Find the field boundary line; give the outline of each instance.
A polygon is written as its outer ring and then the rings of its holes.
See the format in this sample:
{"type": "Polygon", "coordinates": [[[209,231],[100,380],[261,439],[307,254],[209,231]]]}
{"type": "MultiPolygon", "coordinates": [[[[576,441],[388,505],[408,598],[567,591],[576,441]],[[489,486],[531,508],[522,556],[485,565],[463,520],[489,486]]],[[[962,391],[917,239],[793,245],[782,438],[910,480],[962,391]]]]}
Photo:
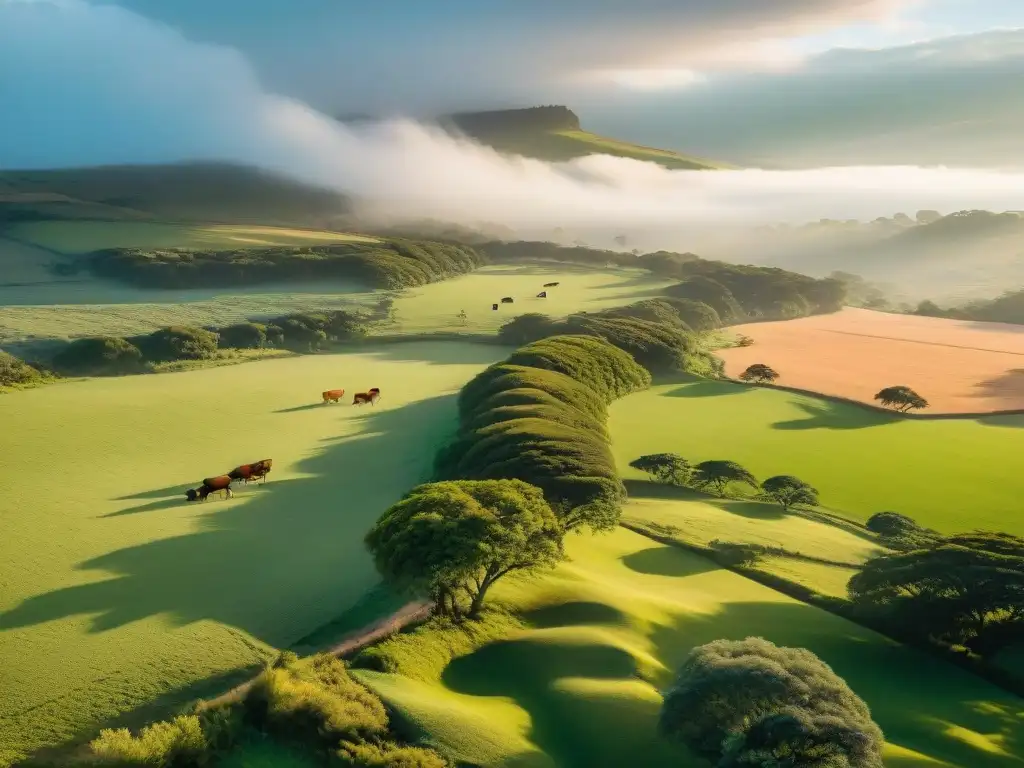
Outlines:
{"type": "Polygon", "coordinates": [[[1019,352],[1007,350],[1001,350],[921,340],[877,335],[873,334],[859,333],[834,329],[819,329],[824,332],[859,337],[886,340],[909,343],[944,347],[999,354],[1004,354],[1016,356],[1024,356],[1024,352],[1019,352]]]}

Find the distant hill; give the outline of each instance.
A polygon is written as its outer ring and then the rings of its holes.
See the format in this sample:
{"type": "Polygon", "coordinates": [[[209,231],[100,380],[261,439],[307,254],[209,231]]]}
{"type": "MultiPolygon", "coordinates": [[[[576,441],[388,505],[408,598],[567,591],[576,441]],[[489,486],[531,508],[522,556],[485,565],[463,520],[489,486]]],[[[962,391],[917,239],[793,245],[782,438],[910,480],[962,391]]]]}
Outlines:
{"type": "Polygon", "coordinates": [[[196,221],[220,223],[250,223],[328,227],[349,210],[346,198],[338,193],[307,185],[256,169],[237,165],[208,163],[184,163],[171,165],[115,166],[72,169],[0,172],[0,228],[6,222],[57,219],[147,220],[196,221]]]}
{"type": "Polygon", "coordinates": [[[556,162],[569,160],[593,154],[605,154],[656,163],[670,169],[705,170],[728,167],[726,165],[665,150],[642,146],[597,135],[584,130],[578,116],[566,106],[543,106],[520,109],[460,113],[444,116],[438,120],[443,127],[462,133],[501,152],[556,162]]]}

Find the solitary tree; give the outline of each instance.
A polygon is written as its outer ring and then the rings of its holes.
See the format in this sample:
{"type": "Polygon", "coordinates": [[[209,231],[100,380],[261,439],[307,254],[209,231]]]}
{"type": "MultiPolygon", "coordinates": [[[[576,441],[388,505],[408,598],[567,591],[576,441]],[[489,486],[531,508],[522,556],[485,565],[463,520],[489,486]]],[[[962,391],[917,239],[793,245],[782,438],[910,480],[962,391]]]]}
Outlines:
{"type": "Polygon", "coordinates": [[[659,482],[677,485],[685,485],[691,477],[693,470],[688,461],[682,457],[672,453],[663,453],[642,456],[630,463],[630,467],[649,474],[659,482]]]}
{"type": "Polygon", "coordinates": [[[459,617],[466,611],[470,617],[477,615],[491,586],[508,573],[552,567],[563,557],[561,528],[540,489],[519,480],[446,481],[418,486],[383,514],[367,535],[366,542],[383,577],[398,588],[431,597],[438,614],[459,617]]]}
{"type": "Polygon", "coordinates": [[[919,409],[928,407],[928,402],[909,387],[900,385],[884,388],[875,395],[874,399],[880,402],[883,406],[892,408],[900,412],[906,412],[912,409],[919,409]]]}
{"type": "Polygon", "coordinates": [[[759,383],[770,383],[775,381],[779,378],[779,374],[767,365],[761,363],[757,363],[748,367],[739,377],[743,381],[759,383]]]}
{"type": "Polygon", "coordinates": [[[756,478],[747,470],[735,462],[723,460],[708,460],[697,465],[693,474],[693,484],[701,488],[713,487],[719,495],[723,494],[727,486],[735,482],[744,483],[756,489],[758,485],[756,478]]]}
{"type": "Polygon", "coordinates": [[[772,500],[780,505],[784,511],[788,511],[792,506],[799,504],[812,505],[818,505],[818,491],[797,477],[785,475],[769,477],[761,485],[764,494],[772,500]]]}
{"type": "Polygon", "coordinates": [[[674,683],[665,695],[658,727],[662,734],[717,762],[717,766],[732,768],[759,766],[807,766],[817,768],[882,768],[881,749],[884,741],[882,732],[872,720],[868,707],[828,665],[806,649],[779,647],[759,637],[741,641],[719,640],[695,648],[681,667],[674,683]]]}

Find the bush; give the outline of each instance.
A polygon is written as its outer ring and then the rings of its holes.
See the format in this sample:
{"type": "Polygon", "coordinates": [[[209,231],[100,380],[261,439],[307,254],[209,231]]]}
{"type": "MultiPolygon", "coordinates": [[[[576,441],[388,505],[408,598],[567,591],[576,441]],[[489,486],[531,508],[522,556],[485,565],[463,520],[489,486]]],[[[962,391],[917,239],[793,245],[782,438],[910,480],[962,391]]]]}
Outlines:
{"type": "Polygon", "coordinates": [[[53,358],[53,364],[57,369],[68,373],[83,374],[116,374],[133,372],[139,369],[142,361],[142,352],[138,347],[122,338],[104,336],[78,339],[68,344],[53,358]]]}
{"type": "Polygon", "coordinates": [[[779,647],[759,637],[740,641],[718,640],[694,649],[682,666],[672,687],[665,694],[659,726],[661,733],[718,762],[718,766],[803,766],[863,768],[882,768],[881,750],[884,742],[882,732],[872,720],[867,706],[832,669],[808,650],[779,647]]]}
{"type": "Polygon", "coordinates": [[[400,746],[392,743],[374,744],[369,743],[355,744],[343,743],[341,747],[335,754],[336,764],[345,768],[447,768],[448,764],[439,754],[431,750],[412,746],[400,746]]]}
{"type": "Polygon", "coordinates": [[[260,349],[267,345],[268,339],[267,326],[263,324],[254,322],[244,322],[221,328],[219,342],[222,347],[242,349],[260,349]]]}
{"type": "Polygon", "coordinates": [[[210,756],[207,750],[207,742],[198,717],[194,715],[178,716],[172,722],[158,722],[144,728],[137,737],[133,737],[128,729],[103,729],[98,738],[89,743],[95,764],[115,766],[157,766],[161,768],[187,768],[210,765],[210,756]]]}
{"type": "Polygon", "coordinates": [[[884,511],[873,515],[866,521],[866,527],[871,531],[885,537],[897,537],[923,530],[915,521],[907,516],[891,511],[884,511]]]}
{"type": "Polygon", "coordinates": [[[726,567],[752,567],[756,565],[763,553],[763,549],[756,545],[716,540],[710,541],[709,546],[713,553],[715,561],[726,567]]]}
{"type": "Polygon", "coordinates": [[[0,386],[15,386],[34,383],[42,380],[46,377],[40,370],[15,356],[0,350],[0,386]]]}
{"type": "Polygon", "coordinates": [[[373,693],[350,677],[343,662],[329,655],[323,654],[282,667],[269,669],[260,676],[246,695],[245,707],[251,721],[263,729],[293,738],[322,742],[326,746],[335,745],[339,739],[356,740],[379,737],[387,734],[388,720],[383,704],[373,693]]]}
{"type": "Polygon", "coordinates": [[[168,362],[178,360],[200,360],[214,357],[218,348],[218,334],[204,329],[184,326],[171,326],[156,331],[148,335],[131,339],[140,350],[147,361],[158,362],[168,362]]]}

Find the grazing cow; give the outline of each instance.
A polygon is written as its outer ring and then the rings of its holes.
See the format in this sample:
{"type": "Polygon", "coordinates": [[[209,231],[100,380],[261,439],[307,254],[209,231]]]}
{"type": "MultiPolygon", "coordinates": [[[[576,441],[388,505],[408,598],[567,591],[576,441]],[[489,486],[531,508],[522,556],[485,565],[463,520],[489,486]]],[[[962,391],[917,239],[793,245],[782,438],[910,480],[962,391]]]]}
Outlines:
{"type": "Polygon", "coordinates": [[[353,401],[353,405],[362,405],[366,403],[373,405],[380,399],[380,392],[379,388],[373,388],[363,393],[356,393],[353,401]]]}
{"type": "Polygon", "coordinates": [[[543,287],[546,288],[559,286],[560,282],[550,282],[544,284],[543,287]]]}
{"type": "Polygon", "coordinates": [[[265,483],[266,476],[272,468],[272,459],[265,459],[258,462],[237,467],[229,473],[228,477],[234,480],[241,480],[247,484],[252,481],[256,481],[262,479],[265,483]]]}
{"type": "Polygon", "coordinates": [[[232,479],[229,475],[223,475],[204,479],[201,486],[196,489],[190,489],[185,494],[188,501],[193,501],[200,500],[205,502],[212,493],[224,491],[227,499],[233,496],[230,486],[232,479]]]}
{"type": "Polygon", "coordinates": [[[494,310],[494,311],[498,310],[499,306],[497,303],[493,303],[495,304],[492,304],[492,310],[494,310]]]}
{"type": "Polygon", "coordinates": [[[543,291],[538,294],[537,295],[538,298],[546,298],[547,296],[547,292],[543,291]]]}
{"type": "Polygon", "coordinates": [[[514,303],[514,301],[512,297],[504,297],[501,299],[501,303],[510,303],[508,304],[514,303]]]}
{"type": "Polygon", "coordinates": [[[327,404],[330,402],[338,403],[345,394],[345,389],[334,389],[332,390],[324,391],[322,394],[323,400],[323,404],[327,404]]]}

